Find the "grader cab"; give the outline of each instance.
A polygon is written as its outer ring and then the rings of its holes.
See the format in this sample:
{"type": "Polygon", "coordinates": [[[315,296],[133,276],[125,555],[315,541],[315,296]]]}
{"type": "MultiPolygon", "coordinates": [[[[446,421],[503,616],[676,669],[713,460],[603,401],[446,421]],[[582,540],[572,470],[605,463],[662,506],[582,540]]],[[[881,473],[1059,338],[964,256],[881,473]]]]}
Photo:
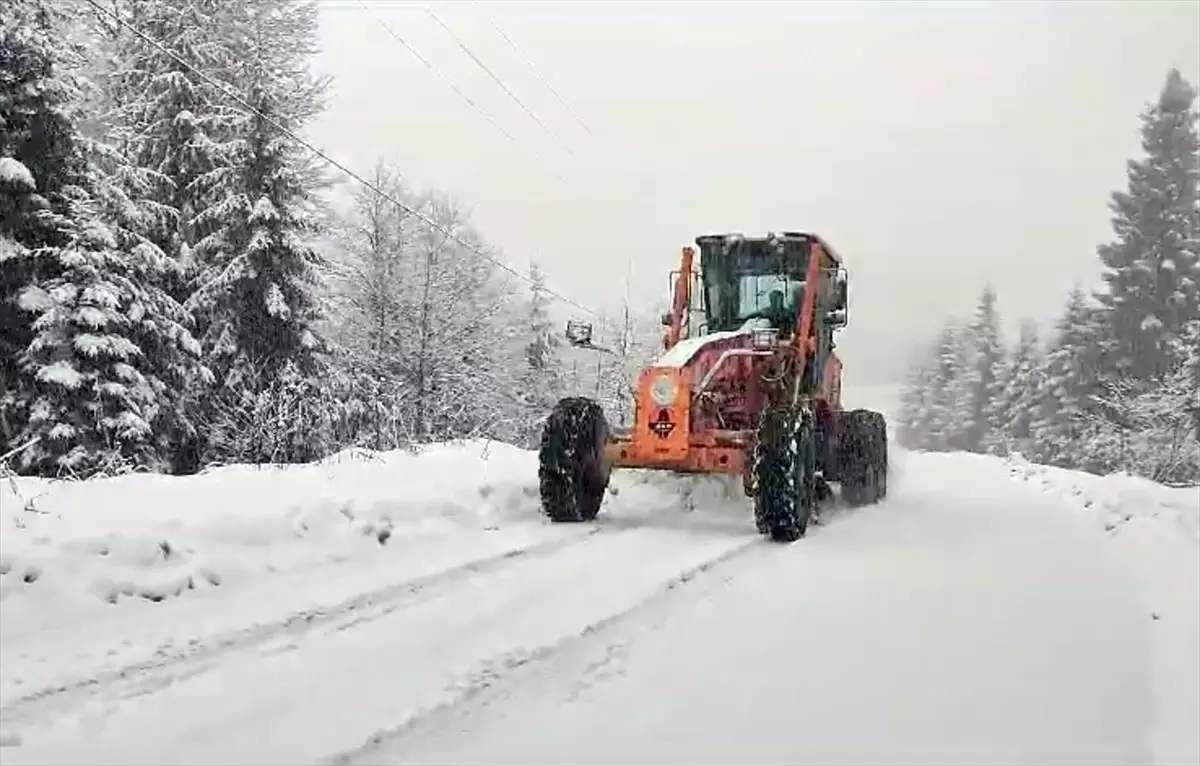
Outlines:
{"type": "MultiPolygon", "coordinates": [[[[540,448],[539,482],[543,512],[555,522],[580,522],[596,518],[613,468],[657,469],[685,473],[722,473],[742,476],[745,493],[753,499],[757,529],[775,540],[789,543],[803,536],[818,505],[833,498],[832,484],[837,483],[847,505],[872,504],[886,495],[888,467],[886,423],[878,412],[841,409],[841,364],[834,352],[834,333],[847,324],[847,274],[841,259],[815,234],[784,232],[754,239],[737,234],[700,236],[682,252],[679,272],[674,273],[672,310],[664,316],[664,354],[638,377],[634,426],[626,432],[613,432],[597,402],[576,396],[560,400],[545,423],[540,448]]],[[[591,327],[571,322],[567,339],[578,346],[591,345],[591,327]]]]}

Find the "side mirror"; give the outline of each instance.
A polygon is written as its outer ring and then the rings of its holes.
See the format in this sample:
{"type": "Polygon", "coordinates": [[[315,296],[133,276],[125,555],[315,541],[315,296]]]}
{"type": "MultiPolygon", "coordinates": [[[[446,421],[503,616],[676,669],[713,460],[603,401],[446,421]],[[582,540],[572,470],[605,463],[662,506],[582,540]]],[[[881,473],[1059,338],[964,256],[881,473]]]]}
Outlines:
{"type": "Polygon", "coordinates": [[[672,316],[670,312],[668,312],[661,315],[661,322],[662,326],[667,327],[671,326],[672,320],[672,316]]]}
{"type": "Polygon", "coordinates": [[[573,320],[568,320],[566,330],[566,336],[569,343],[576,346],[586,346],[591,345],[593,330],[592,324],[585,322],[573,320]]]}
{"type": "Polygon", "coordinates": [[[848,307],[847,303],[848,293],[848,276],[844,267],[839,266],[832,279],[833,307],[825,314],[826,322],[834,329],[845,327],[848,323],[848,307]]]}

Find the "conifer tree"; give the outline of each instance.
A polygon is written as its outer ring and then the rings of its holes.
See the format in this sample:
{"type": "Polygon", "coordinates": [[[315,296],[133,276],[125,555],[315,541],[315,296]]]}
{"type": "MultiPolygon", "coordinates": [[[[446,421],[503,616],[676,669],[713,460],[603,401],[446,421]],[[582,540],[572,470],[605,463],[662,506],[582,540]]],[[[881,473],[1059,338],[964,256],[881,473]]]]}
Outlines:
{"type": "Polygon", "coordinates": [[[21,453],[18,464],[25,470],[40,473],[84,473],[135,466],[163,466],[165,443],[182,424],[172,419],[171,387],[187,374],[196,349],[179,306],[156,288],[162,254],[137,234],[145,208],[128,195],[135,173],[81,135],[77,110],[86,84],[78,76],[81,54],[64,33],[64,21],[48,3],[22,0],[0,28],[0,71],[9,75],[0,82],[0,123],[5,126],[0,154],[9,170],[23,168],[16,183],[9,183],[0,233],[6,240],[2,302],[6,310],[4,376],[9,382],[1,406],[8,437],[37,443],[21,453]]]}
{"type": "Polygon", "coordinates": [[[202,329],[206,361],[217,377],[217,386],[235,389],[242,385],[268,385],[278,375],[316,376],[325,346],[316,329],[321,316],[316,297],[320,260],[312,245],[314,193],[319,187],[307,151],[279,129],[297,132],[319,111],[325,83],[310,72],[310,60],[316,51],[316,4],[294,0],[240,0],[227,4],[222,17],[232,44],[231,84],[255,110],[241,109],[228,131],[236,151],[226,164],[206,172],[196,181],[209,203],[192,222],[209,233],[195,245],[199,286],[189,300],[202,329]]]}
{"type": "Polygon", "coordinates": [[[987,451],[993,454],[1003,455],[1015,452],[1028,458],[1032,453],[1032,441],[1031,422],[1037,394],[1041,387],[1038,377],[1041,365],[1040,351],[1036,326],[1028,321],[1022,323],[1017,343],[1005,366],[1005,370],[1002,376],[1003,385],[990,415],[997,427],[986,444],[987,451]]]}
{"type": "Polygon", "coordinates": [[[1098,248],[1107,288],[1098,297],[1105,308],[1113,342],[1108,364],[1118,375],[1138,381],[1160,380],[1174,367],[1176,343],[1188,323],[1200,317],[1200,212],[1197,185],[1200,180],[1200,141],[1197,134],[1196,91],[1176,70],[1170,72],[1158,99],[1141,114],[1144,158],[1127,163],[1127,190],[1115,192],[1110,203],[1115,240],[1098,248]]]}
{"type": "Polygon", "coordinates": [[[1098,339],[1102,336],[1103,313],[1089,299],[1081,287],[1077,286],[1071,292],[1063,314],[1056,327],[1056,335],[1038,374],[1041,385],[1031,427],[1037,461],[1065,467],[1085,467],[1084,457],[1089,451],[1088,439],[1095,433],[1095,419],[1098,414],[1094,399],[1099,390],[1100,364],[1098,339]]]}
{"type": "Polygon", "coordinates": [[[960,338],[966,363],[956,389],[962,448],[974,452],[982,451],[986,441],[992,438],[999,425],[994,418],[993,409],[1002,389],[1001,375],[1005,352],[1001,338],[995,293],[990,284],[984,287],[975,316],[960,338]]]}

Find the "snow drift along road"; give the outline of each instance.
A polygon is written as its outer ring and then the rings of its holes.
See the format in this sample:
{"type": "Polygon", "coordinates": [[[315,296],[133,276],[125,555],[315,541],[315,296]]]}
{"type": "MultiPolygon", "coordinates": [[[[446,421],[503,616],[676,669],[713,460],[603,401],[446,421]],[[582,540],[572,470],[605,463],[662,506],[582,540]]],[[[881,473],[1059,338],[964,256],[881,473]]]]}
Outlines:
{"type": "Polygon", "coordinates": [[[1170,490],[1122,477],[1099,478],[967,455],[898,455],[890,499],[879,506],[841,514],[796,545],[781,548],[758,538],[736,483],[628,473],[617,480],[600,524],[552,527],[537,517],[534,456],[499,444],[436,447],[424,454],[344,455],[319,465],[285,469],[230,468],[187,479],[136,476],[77,485],[16,480],[0,496],[0,759],[5,763],[198,763],[506,761],[711,761],[1195,762],[1200,754],[1199,490],[1170,490]]]}

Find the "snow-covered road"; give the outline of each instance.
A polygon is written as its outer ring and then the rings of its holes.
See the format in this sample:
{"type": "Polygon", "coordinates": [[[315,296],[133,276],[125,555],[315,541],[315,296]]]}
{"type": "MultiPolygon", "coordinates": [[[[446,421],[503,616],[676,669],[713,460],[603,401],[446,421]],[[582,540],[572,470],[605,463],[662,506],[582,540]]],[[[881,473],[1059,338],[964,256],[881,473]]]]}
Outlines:
{"type": "MultiPolygon", "coordinates": [[[[565,762],[1188,763],[1200,756],[1200,619],[1196,525],[1200,494],[1134,483],[1139,492],[1098,479],[964,455],[898,455],[890,498],[878,506],[837,514],[798,544],[778,547],[759,538],[735,485],[632,474],[621,478],[602,520],[593,526],[552,527],[536,517],[524,453],[499,451],[470,497],[489,510],[469,515],[444,504],[436,516],[386,502],[384,489],[368,503],[308,515],[274,538],[265,520],[255,542],[275,557],[267,572],[230,564],[228,519],[166,523],[188,574],[190,586],[161,601],[108,596],[140,591],[143,580],[115,581],[84,553],[116,538],[98,529],[52,545],[55,510],[22,522],[28,545],[6,544],[0,639],[0,760],[4,763],[561,763],[565,762]],[[370,533],[385,519],[391,537],[336,532],[331,519],[365,519],[370,533]],[[221,587],[199,587],[197,572],[216,574],[221,587]]],[[[449,451],[440,458],[404,456],[408,467],[457,460],[449,451]]],[[[308,482],[275,474],[246,482],[308,482]]]]}
{"type": "Polygon", "coordinates": [[[800,548],[757,547],[702,576],[668,600],[564,648],[538,665],[523,668],[478,697],[383,737],[350,757],[350,762],[667,763],[838,763],[1149,763],[1153,697],[1148,630],[1152,618],[1129,583],[1079,527],[1037,505],[989,500],[991,487],[977,486],[969,492],[907,492],[900,483],[895,499],[824,527],[800,548]]]}

